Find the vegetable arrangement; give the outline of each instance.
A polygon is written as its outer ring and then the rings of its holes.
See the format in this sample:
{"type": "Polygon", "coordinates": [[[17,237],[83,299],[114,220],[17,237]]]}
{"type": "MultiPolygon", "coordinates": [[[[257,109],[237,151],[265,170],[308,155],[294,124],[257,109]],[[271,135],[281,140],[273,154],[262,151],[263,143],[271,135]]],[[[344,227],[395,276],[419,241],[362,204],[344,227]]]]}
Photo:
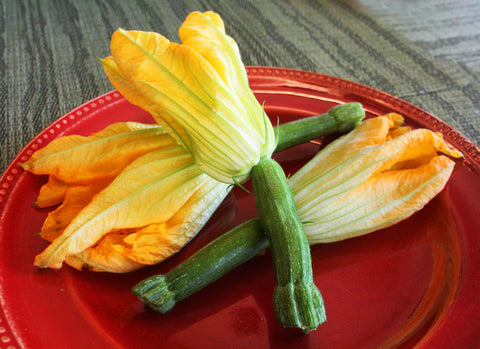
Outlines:
{"type": "Polygon", "coordinates": [[[183,44],[177,44],[156,33],[118,30],[112,35],[111,56],[102,60],[104,70],[115,88],[131,102],[151,113],[159,125],[147,125],[131,122],[114,124],[88,137],[70,136],[57,139],[33,155],[22,167],[35,174],[49,175],[49,181],[41,189],[37,202],[38,207],[60,206],[49,214],[40,235],[51,244],[34,259],[38,267],[60,268],[64,262],[76,268],[95,271],[126,272],[160,262],[178,251],[199,232],[234,185],[240,185],[251,178],[259,218],[243,224],[214,241],[165,275],[154,276],[135,286],[132,291],[148,305],[161,312],[167,312],[179,301],[184,299],[266,248],[271,246],[277,285],[273,294],[275,313],[280,324],[309,332],[326,320],[322,296],[313,281],[309,244],[332,242],[368,233],[396,223],[420,209],[445,186],[455,163],[448,157],[461,157],[460,153],[448,147],[439,135],[425,129],[413,130],[403,126],[403,117],[394,113],[360,122],[365,115],[360,103],[351,103],[335,107],[325,114],[274,127],[249,87],[246,73],[236,42],[226,34],[222,18],[213,12],[194,12],[188,16],[178,32],[183,44]],[[288,180],[279,164],[270,157],[273,153],[332,132],[346,132],[352,131],[330,144],[288,180]]]}
{"type": "MultiPolygon", "coordinates": [[[[412,130],[402,125],[403,119],[400,115],[393,113],[365,120],[352,131],[328,145],[288,180],[294,194],[295,205],[304,227],[309,244],[328,243],[366,234],[392,225],[410,216],[421,208],[444,188],[456,163],[448,157],[461,157],[460,153],[447,147],[441,136],[425,129],[412,130]]],[[[183,300],[261,252],[270,245],[257,218],[248,221],[219,237],[164,275],[155,275],[139,283],[133,288],[133,292],[154,310],[164,313],[172,309],[176,302],[183,300]]]]}

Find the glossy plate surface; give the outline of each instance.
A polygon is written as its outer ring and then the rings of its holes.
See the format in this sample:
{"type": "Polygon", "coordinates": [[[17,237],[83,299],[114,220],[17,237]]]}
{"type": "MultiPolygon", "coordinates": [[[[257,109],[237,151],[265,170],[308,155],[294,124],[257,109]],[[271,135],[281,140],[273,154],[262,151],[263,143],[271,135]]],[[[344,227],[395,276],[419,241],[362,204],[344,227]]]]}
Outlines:
{"type": "MultiPolygon", "coordinates": [[[[328,321],[307,336],[278,325],[272,307],[273,271],[269,252],[255,258],[195,295],[179,304],[168,314],[162,315],[145,308],[130,292],[131,287],[148,276],[168,271],[210,240],[241,222],[256,215],[253,198],[240,190],[233,190],[202,232],[179,253],[164,263],[125,275],[79,272],[67,267],[57,270],[39,270],[33,266],[33,259],[47,244],[37,235],[48,210],[35,209],[32,205],[45,178],[24,173],[17,165],[54,138],[70,134],[87,135],[117,121],[153,122],[148,114],[130,104],[114,90],[75,109],[52,124],[29,143],[12,162],[0,180],[0,347],[25,348],[342,348],[418,347],[423,348],[480,348],[480,237],[480,153],[477,147],[448,125],[415,106],[385,93],[359,84],[320,74],[277,68],[249,67],[248,72],[253,90],[271,118],[283,122],[324,112],[338,103],[360,101],[370,117],[394,111],[404,115],[408,124],[442,132],[447,140],[466,155],[465,161],[456,168],[445,190],[414,216],[394,226],[366,236],[332,244],[312,246],[314,278],[324,297],[328,321]]],[[[318,150],[318,144],[307,144],[279,153],[276,157],[287,173],[293,172],[318,150]]]]}

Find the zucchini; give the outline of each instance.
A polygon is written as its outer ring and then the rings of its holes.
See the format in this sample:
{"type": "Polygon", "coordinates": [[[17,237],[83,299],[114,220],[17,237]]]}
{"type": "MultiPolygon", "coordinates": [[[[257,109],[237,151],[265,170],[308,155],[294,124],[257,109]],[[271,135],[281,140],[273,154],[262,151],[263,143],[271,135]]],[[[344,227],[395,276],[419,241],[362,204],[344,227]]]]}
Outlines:
{"type": "Polygon", "coordinates": [[[262,157],[257,165],[252,168],[252,181],[258,215],[264,232],[270,243],[274,265],[276,285],[273,297],[274,307],[278,322],[284,327],[296,327],[308,332],[315,329],[326,320],[322,296],[314,283],[311,262],[310,248],[299,217],[296,211],[294,198],[282,168],[276,161],[269,157],[262,157]]]}
{"type": "Polygon", "coordinates": [[[162,313],[168,312],[177,302],[186,298],[213,282],[228,272],[264,250],[268,247],[268,241],[263,233],[258,219],[251,219],[217,238],[201,249],[196,252],[193,256],[182,263],[165,275],[156,275],[145,280],[133,287],[132,292],[151,308],[162,313]]]}
{"type": "MultiPolygon", "coordinates": [[[[269,246],[269,242],[262,229],[261,224],[257,218],[242,224],[214,240],[183,262],[164,275],[155,275],[140,282],[132,288],[132,292],[147,305],[153,309],[162,313],[166,313],[174,307],[175,303],[184,299],[210,284],[238,266],[260,253],[269,246]]],[[[333,132],[348,132],[365,117],[365,113],[360,103],[347,103],[335,107],[326,113],[277,126],[278,142],[276,151],[280,151],[333,132]]]]}

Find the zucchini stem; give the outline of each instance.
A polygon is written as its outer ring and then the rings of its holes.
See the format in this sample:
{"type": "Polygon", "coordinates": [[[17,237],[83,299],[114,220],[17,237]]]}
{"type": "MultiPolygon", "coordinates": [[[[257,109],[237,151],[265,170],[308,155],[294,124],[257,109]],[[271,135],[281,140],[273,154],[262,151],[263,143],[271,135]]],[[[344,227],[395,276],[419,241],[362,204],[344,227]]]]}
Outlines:
{"type": "Polygon", "coordinates": [[[365,116],[365,112],[360,103],[353,102],[336,106],[332,108],[326,113],[310,117],[300,119],[277,126],[275,131],[278,133],[278,143],[275,151],[278,152],[296,145],[304,143],[328,134],[348,132],[361,122],[365,116]]]}

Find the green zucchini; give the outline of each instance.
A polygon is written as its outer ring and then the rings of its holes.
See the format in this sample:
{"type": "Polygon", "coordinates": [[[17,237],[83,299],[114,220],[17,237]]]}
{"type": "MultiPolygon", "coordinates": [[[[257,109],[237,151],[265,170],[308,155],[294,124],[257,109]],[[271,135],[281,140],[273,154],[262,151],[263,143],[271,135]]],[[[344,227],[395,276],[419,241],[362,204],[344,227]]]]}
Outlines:
{"type": "Polygon", "coordinates": [[[282,326],[299,328],[306,332],[313,330],[326,320],[322,296],[314,283],[311,263],[310,248],[299,217],[296,211],[294,198],[282,168],[276,161],[269,157],[262,157],[259,162],[252,170],[252,182],[257,210],[262,228],[270,243],[274,265],[276,284],[273,298],[275,311],[278,321],[282,326]]]}
{"type": "MultiPolygon", "coordinates": [[[[175,303],[184,299],[210,284],[238,266],[260,253],[269,246],[269,241],[263,232],[259,219],[253,219],[224,234],[199,250],[188,259],[163,275],[155,275],[140,282],[132,288],[132,292],[147,305],[153,309],[162,313],[166,313],[174,307],[175,303]]],[[[277,127],[279,138],[276,152],[294,146],[330,133],[349,131],[365,117],[365,113],[360,103],[347,103],[335,107],[326,113],[292,122],[283,124],[277,127]]]]}
{"type": "Polygon", "coordinates": [[[193,256],[182,263],[165,275],[156,275],[147,279],[133,287],[132,292],[151,308],[162,313],[166,313],[174,306],[177,301],[183,300],[216,280],[221,276],[238,266],[267,248],[269,243],[262,231],[259,219],[253,219],[238,226],[214,240],[206,246],[196,252],[193,256]]]}

